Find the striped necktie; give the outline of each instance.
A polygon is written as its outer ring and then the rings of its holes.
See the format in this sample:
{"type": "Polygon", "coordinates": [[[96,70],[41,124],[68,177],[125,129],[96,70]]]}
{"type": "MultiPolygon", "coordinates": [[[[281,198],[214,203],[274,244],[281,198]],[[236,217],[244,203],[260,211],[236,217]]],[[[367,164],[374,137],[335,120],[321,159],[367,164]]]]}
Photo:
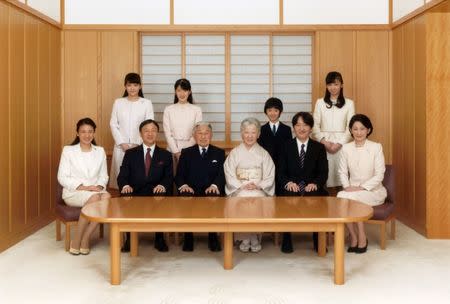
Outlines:
{"type": "Polygon", "coordinates": [[[305,144],[303,144],[301,145],[300,158],[300,168],[304,168],[305,154],[305,149],[304,151],[305,144]]]}

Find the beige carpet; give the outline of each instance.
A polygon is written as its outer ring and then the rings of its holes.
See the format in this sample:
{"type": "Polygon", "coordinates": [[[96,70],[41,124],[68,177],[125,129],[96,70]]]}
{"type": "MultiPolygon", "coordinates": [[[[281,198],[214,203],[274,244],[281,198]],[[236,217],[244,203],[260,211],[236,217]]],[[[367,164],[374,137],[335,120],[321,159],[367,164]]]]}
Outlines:
{"type": "Polygon", "coordinates": [[[333,285],[333,255],[331,249],[325,258],[320,258],[311,250],[312,242],[309,234],[300,234],[295,237],[295,252],[289,255],[283,254],[273,245],[269,236],[265,236],[262,253],[254,254],[244,254],[235,250],[235,269],[227,272],[222,267],[222,253],[209,253],[204,235],[199,238],[193,253],[183,253],[180,247],[171,246],[169,253],[159,253],[154,250],[149,239],[145,237],[140,243],[140,257],[134,258],[122,254],[122,285],[113,287],[109,283],[109,249],[107,240],[93,240],[94,246],[91,254],[87,256],[71,256],[63,250],[64,243],[54,241],[54,224],[49,225],[10,249],[0,254],[0,303],[126,303],[208,303],[212,304],[227,303],[380,303],[422,303],[432,301],[436,303],[450,303],[450,241],[428,240],[399,222],[397,240],[388,242],[385,252],[379,249],[375,227],[369,227],[369,250],[366,254],[360,255],[345,253],[346,285],[340,286],[333,285]]]}

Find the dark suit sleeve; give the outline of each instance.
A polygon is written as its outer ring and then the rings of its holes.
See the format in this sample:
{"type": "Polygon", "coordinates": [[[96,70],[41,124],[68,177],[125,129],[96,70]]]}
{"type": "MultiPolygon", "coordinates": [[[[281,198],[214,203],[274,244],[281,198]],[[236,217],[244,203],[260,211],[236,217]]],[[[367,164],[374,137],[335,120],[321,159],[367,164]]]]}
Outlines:
{"type": "Polygon", "coordinates": [[[318,143],[317,150],[318,150],[317,167],[317,175],[313,180],[312,182],[316,184],[320,187],[322,187],[326,184],[328,177],[328,162],[325,148],[323,144],[318,143]]]}
{"type": "Polygon", "coordinates": [[[181,187],[182,185],[186,184],[186,177],[185,175],[188,171],[187,165],[188,163],[188,157],[186,149],[182,149],[180,157],[177,167],[175,179],[175,183],[177,188],[181,187]]]}
{"type": "Polygon", "coordinates": [[[218,154],[219,154],[218,160],[219,164],[219,169],[218,173],[213,182],[218,188],[220,192],[220,194],[224,194],[225,180],[224,171],[223,164],[224,166],[225,156],[225,151],[221,150],[220,150],[218,154]]]}
{"type": "Polygon", "coordinates": [[[288,176],[288,145],[286,144],[280,149],[277,166],[276,172],[276,176],[277,184],[278,184],[280,188],[284,188],[286,184],[290,181],[291,181],[288,176]]]}
{"type": "Polygon", "coordinates": [[[165,159],[164,176],[162,180],[161,179],[161,184],[165,187],[166,191],[167,194],[171,195],[173,192],[173,161],[171,153],[167,152],[166,155],[165,159]]]}
{"type": "Polygon", "coordinates": [[[131,160],[130,151],[126,151],[120,168],[120,171],[117,178],[117,182],[119,187],[120,192],[125,185],[130,185],[130,180],[129,182],[130,174],[130,170],[131,160]]]}

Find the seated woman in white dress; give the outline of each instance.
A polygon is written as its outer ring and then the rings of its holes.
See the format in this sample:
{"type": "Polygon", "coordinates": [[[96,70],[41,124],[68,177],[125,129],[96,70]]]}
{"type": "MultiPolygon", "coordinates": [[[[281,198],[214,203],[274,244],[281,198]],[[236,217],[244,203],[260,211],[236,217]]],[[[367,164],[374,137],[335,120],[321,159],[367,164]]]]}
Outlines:
{"type": "MultiPolygon", "coordinates": [[[[63,189],[62,197],[67,205],[77,207],[82,207],[93,202],[109,198],[110,194],[106,190],[108,179],[105,149],[96,145],[94,138],[96,126],[93,120],[89,118],[83,118],[77,122],[77,135],[72,144],[63,148],[57,176],[59,182],[63,189]]],[[[69,253],[76,255],[81,254],[85,255],[90,253],[89,244],[90,236],[97,226],[97,223],[91,222],[80,216],[74,239],[71,241],[69,253]]]]}
{"type": "MultiPolygon", "coordinates": [[[[350,119],[349,128],[354,141],[343,145],[338,171],[341,182],[344,190],[338,193],[336,197],[350,199],[362,202],[371,206],[383,204],[387,195],[387,191],[382,184],[385,170],[385,162],[381,144],[366,139],[373,131],[372,123],[368,117],[362,114],[356,114],[350,119]]],[[[346,224],[351,235],[351,243],[348,249],[348,252],[362,253],[366,252],[368,243],[364,228],[364,222],[346,224]]]]}
{"type": "MultiPolygon", "coordinates": [[[[260,122],[254,118],[247,118],[241,122],[241,131],[242,143],[231,151],[224,164],[224,170],[226,181],[225,191],[228,196],[245,197],[261,197],[274,195],[275,187],[275,166],[269,153],[256,142],[260,134],[260,122]]],[[[250,251],[257,252],[261,250],[260,234],[241,234],[236,237],[242,241],[239,247],[241,251],[246,252],[250,251]]]]}

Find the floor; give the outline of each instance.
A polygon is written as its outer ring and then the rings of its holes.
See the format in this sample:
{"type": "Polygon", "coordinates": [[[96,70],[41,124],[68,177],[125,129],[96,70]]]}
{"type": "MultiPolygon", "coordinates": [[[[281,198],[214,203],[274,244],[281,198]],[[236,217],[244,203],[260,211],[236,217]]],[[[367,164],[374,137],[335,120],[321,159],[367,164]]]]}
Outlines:
{"type": "Polygon", "coordinates": [[[325,258],[320,258],[311,250],[312,242],[309,234],[295,235],[295,252],[289,255],[280,253],[274,246],[269,235],[264,236],[263,250],[257,254],[235,252],[235,269],[226,272],[222,267],[222,253],[212,253],[208,251],[205,235],[200,235],[196,240],[196,247],[194,253],[185,253],[178,247],[172,245],[168,253],[159,253],[154,250],[149,235],[140,240],[140,257],[134,258],[122,254],[122,285],[113,287],[109,283],[109,249],[107,240],[93,240],[93,250],[89,256],[72,256],[64,251],[64,243],[54,241],[54,222],[16,245],[0,254],[0,303],[127,303],[206,303],[210,304],[229,303],[265,303],[270,304],[299,303],[420,303],[431,300],[437,303],[450,303],[450,240],[428,240],[402,224],[397,224],[397,240],[387,242],[387,251],[380,250],[377,243],[377,231],[374,226],[368,227],[369,249],[366,254],[345,253],[346,285],[340,286],[333,285],[333,255],[331,249],[325,258]]]}

